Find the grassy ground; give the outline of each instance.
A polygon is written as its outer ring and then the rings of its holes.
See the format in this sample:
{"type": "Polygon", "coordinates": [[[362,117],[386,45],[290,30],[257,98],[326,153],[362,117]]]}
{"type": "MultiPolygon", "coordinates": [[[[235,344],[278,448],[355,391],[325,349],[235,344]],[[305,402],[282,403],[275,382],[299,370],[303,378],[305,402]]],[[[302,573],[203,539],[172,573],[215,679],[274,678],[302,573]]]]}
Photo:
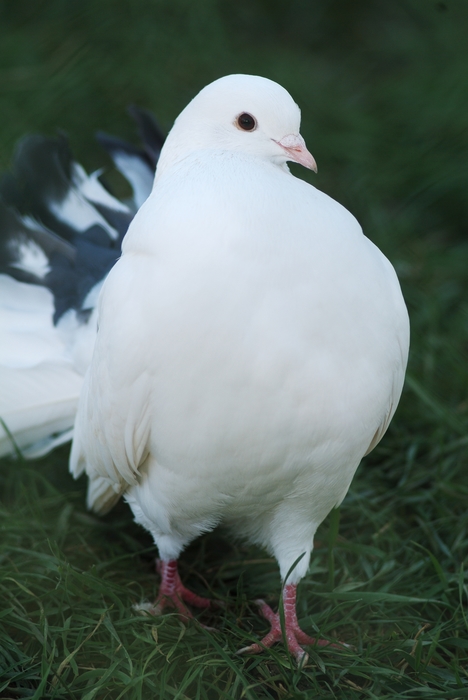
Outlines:
{"type": "Polygon", "coordinates": [[[400,408],[385,441],[365,460],[342,507],[339,528],[336,513],[321,526],[309,573],[299,589],[299,616],[305,630],[352,643],[356,648],[342,652],[310,650],[310,664],[299,672],[280,646],[257,657],[238,657],[234,652],[267,629],[251,602],[260,595],[276,605],[280,592],[276,566],[263,552],[233,542],[218,531],[200,539],[184,554],[181,564],[184,581],[194,589],[224,601],[227,607],[199,618],[218,629],[212,634],[195,624],[184,626],[170,614],[154,620],[134,615],[131,606],[154,595],[157,584],[153,569],[154,550],[146,533],[135,526],[124,503],[102,520],[85,512],[85,483],[68,477],[66,448],[36,463],[1,462],[0,698],[128,699],[311,698],[468,698],[467,517],[468,256],[467,223],[468,6],[465,2],[420,0],[316,1],[149,1],[2,0],[0,7],[0,165],[7,168],[15,140],[27,131],[53,132],[58,126],[69,132],[75,152],[88,168],[102,165],[104,159],[92,142],[97,128],[132,137],[124,106],[132,102],[154,110],[165,128],[200,87],[226,72],[255,72],[277,80],[290,90],[303,110],[303,133],[320,167],[312,182],[346,205],[397,267],[410,311],[413,333],[408,379],[400,408]]]}

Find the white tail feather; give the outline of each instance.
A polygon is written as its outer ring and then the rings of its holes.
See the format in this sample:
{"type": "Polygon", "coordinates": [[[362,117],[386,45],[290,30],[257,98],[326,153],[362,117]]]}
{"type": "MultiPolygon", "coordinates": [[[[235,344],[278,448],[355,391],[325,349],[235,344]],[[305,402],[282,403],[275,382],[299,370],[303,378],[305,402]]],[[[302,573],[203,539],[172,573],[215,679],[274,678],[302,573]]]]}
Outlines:
{"type": "MultiPolygon", "coordinates": [[[[75,371],[71,365],[66,363],[59,364],[45,362],[29,368],[15,368],[0,366],[0,417],[14,437],[16,445],[22,450],[27,447],[24,457],[35,457],[44,454],[58,444],[70,439],[75,417],[79,395],[84,378],[75,371]]],[[[8,434],[0,423],[0,457],[15,451],[8,434]]]]}

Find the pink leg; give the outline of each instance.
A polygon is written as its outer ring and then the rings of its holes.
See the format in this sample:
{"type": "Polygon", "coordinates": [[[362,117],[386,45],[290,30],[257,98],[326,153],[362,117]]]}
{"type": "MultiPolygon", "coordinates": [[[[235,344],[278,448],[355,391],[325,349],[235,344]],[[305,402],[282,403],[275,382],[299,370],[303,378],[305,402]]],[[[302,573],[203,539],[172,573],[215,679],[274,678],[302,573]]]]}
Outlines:
{"type": "MultiPolygon", "coordinates": [[[[296,613],[296,584],[288,584],[284,587],[283,594],[283,600],[285,631],[286,643],[289,651],[295,658],[298,664],[305,664],[309,657],[300,644],[309,645],[314,645],[322,647],[329,646],[335,648],[341,648],[348,645],[341,645],[333,644],[327,640],[311,637],[304,633],[299,626],[296,613]]],[[[270,607],[263,601],[260,600],[256,602],[259,604],[261,613],[271,624],[271,629],[267,634],[259,643],[255,643],[247,647],[240,649],[238,653],[259,653],[266,647],[271,647],[274,643],[283,641],[283,635],[279,613],[274,613],[270,607]]]]}
{"type": "Polygon", "coordinates": [[[156,564],[156,568],[161,577],[161,581],[159,591],[151,610],[152,614],[159,615],[167,607],[175,607],[181,616],[185,618],[193,618],[192,614],[185,604],[185,602],[196,607],[203,608],[208,608],[212,605],[210,600],[197,595],[185,587],[182,583],[179,576],[176,560],[164,561],[157,559],[156,564]]]}

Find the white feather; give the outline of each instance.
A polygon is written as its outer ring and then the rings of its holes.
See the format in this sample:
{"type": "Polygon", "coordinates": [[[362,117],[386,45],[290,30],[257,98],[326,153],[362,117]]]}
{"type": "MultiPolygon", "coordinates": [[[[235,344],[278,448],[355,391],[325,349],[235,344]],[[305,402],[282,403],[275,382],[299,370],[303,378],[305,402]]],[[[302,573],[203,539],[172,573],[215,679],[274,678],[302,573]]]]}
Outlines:
{"type": "Polygon", "coordinates": [[[62,222],[81,232],[85,231],[93,225],[99,225],[106,231],[112,240],[116,240],[118,236],[117,232],[93,206],[90,202],[81,195],[79,191],[72,187],[70,187],[65,197],[59,201],[52,201],[48,202],[48,206],[51,212],[62,222]]]}
{"type": "Polygon", "coordinates": [[[0,298],[2,302],[0,306],[0,365],[13,368],[30,367],[45,361],[58,362],[65,360],[63,344],[53,324],[54,304],[52,293],[45,287],[20,282],[4,274],[0,274],[0,298]]]}
{"type": "Polygon", "coordinates": [[[121,172],[131,185],[133,192],[133,198],[137,209],[139,209],[149,196],[152,188],[154,178],[154,174],[149,166],[144,163],[140,157],[131,155],[122,151],[113,154],[113,159],[117,169],[121,172]]]}
{"type": "MultiPolygon", "coordinates": [[[[54,362],[43,362],[30,367],[13,368],[0,365],[0,384],[2,388],[0,395],[0,417],[14,437],[15,443],[20,449],[24,449],[25,456],[34,457],[46,453],[54,446],[70,439],[83,379],[73,368],[70,363],[60,363],[54,362]]],[[[0,456],[11,453],[12,449],[11,439],[0,423],[0,456]]]]}
{"type": "Polygon", "coordinates": [[[41,279],[45,277],[50,271],[49,261],[43,250],[32,240],[18,238],[10,243],[10,246],[14,246],[14,252],[19,258],[16,262],[11,263],[12,267],[28,272],[41,279]]]}
{"type": "Polygon", "coordinates": [[[72,179],[74,184],[85,198],[92,202],[104,205],[109,208],[124,213],[130,213],[129,208],[110,194],[103,186],[98,179],[102,173],[102,169],[94,172],[88,175],[82,166],[74,161],[72,169],[72,179]]]}
{"type": "MultiPolygon", "coordinates": [[[[75,417],[84,374],[90,362],[95,340],[97,311],[92,315],[87,324],[79,323],[75,310],[70,310],[55,327],[53,322],[54,304],[52,293],[45,287],[23,283],[3,274],[0,278],[0,416],[26,457],[37,457],[49,451],[55,446],[70,439],[75,417]]],[[[0,456],[13,452],[10,438],[4,428],[0,425],[0,456]]]]}

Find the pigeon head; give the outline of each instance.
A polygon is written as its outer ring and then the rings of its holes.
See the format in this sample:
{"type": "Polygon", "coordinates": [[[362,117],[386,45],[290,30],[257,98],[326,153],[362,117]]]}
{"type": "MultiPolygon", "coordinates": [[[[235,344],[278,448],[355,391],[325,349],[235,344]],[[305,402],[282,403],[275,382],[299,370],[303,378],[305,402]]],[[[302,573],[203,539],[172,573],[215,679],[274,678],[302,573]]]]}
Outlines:
{"type": "Polygon", "coordinates": [[[287,161],[294,161],[317,172],[317,166],[300,133],[300,109],[286,90],[278,84],[266,78],[238,74],[220,78],[202,89],[177,118],[163,148],[157,171],[157,177],[168,167],[180,161],[197,150],[223,150],[250,154],[284,167],[287,161]]]}

